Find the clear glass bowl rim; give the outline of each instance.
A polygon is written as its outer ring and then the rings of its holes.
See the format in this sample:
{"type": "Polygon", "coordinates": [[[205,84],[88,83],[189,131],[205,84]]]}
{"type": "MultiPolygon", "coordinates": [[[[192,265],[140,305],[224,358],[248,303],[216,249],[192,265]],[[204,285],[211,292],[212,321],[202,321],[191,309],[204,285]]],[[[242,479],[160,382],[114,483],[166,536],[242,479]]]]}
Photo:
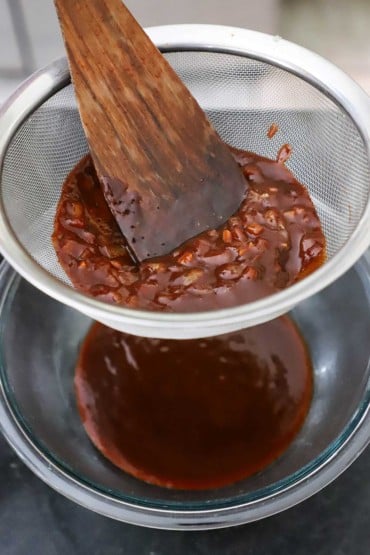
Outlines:
{"type": "MultiPolygon", "coordinates": [[[[314,494],[332,481],[352,463],[366,447],[370,440],[370,384],[357,410],[340,435],[317,457],[298,471],[271,485],[253,492],[225,500],[193,505],[169,503],[160,506],[158,502],[153,503],[114,494],[76,474],[44,448],[32,434],[19,411],[9,386],[3,357],[0,351],[0,428],[6,439],[22,460],[36,475],[53,488],[75,502],[102,515],[125,522],[149,527],[169,529],[187,529],[194,530],[218,528],[242,524],[267,517],[293,506],[314,494]]],[[[0,266],[0,335],[6,325],[6,314],[19,283],[16,272],[4,261],[0,266]]],[[[360,262],[364,266],[364,270],[370,275],[370,256],[368,252],[360,262]]],[[[366,287],[370,289],[370,279],[366,287]]]]}

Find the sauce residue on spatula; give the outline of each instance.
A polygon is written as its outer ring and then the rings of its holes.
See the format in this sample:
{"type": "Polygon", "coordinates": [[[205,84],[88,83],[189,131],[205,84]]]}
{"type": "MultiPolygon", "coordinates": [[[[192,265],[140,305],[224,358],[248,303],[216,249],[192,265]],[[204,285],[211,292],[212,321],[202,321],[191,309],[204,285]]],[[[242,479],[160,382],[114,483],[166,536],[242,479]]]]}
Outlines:
{"type": "Polygon", "coordinates": [[[185,241],[201,232],[221,225],[237,210],[243,198],[245,186],[242,172],[195,98],[121,0],[54,0],[66,47],[71,76],[81,120],[106,201],[135,259],[140,262],[153,256],[166,255],[185,241]]]}

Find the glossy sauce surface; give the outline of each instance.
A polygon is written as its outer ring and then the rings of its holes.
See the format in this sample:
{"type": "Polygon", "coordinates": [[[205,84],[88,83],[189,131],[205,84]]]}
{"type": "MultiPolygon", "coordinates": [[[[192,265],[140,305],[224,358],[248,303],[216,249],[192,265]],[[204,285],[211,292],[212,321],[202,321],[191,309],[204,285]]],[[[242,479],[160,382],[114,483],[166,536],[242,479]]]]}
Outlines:
{"type": "Polygon", "coordinates": [[[147,339],[120,333],[97,323],[92,326],[81,348],[75,376],[75,388],[79,410],[85,428],[95,446],[114,464],[123,470],[149,483],[180,489],[204,489],[218,487],[240,480],[260,470],[277,458],[287,447],[299,430],[308,411],[312,394],[312,367],[305,344],[293,322],[285,316],[266,324],[231,334],[199,340],[177,341],[147,339]]]}
{"type": "Polygon", "coordinates": [[[163,311],[194,312],[234,306],[258,299],[288,286],[310,273],[323,263],[325,256],[325,241],[318,216],[306,190],[283,164],[290,154],[290,145],[283,145],[275,162],[252,153],[232,149],[233,156],[243,170],[246,185],[245,198],[236,214],[217,230],[209,230],[190,240],[168,255],[152,259],[136,265],[127,253],[125,241],[106,203],[90,157],[86,157],[71,173],[64,184],[56,215],[53,241],[60,263],[76,288],[102,300],[134,308],[163,311]]]}

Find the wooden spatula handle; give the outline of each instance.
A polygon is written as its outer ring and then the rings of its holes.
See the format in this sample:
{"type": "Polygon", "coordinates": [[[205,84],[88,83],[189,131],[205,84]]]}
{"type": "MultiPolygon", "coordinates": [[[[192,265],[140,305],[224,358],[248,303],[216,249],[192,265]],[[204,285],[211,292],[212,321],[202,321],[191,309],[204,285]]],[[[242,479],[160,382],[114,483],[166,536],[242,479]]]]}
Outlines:
{"type": "Polygon", "coordinates": [[[71,72],[83,125],[106,199],[130,246],[140,260],[168,252],[190,237],[207,228],[218,226],[239,207],[245,188],[245,181],[226,146],[222,142],[196,101],[171,67],[120,0],[55,0],[67,48],[71,72]]]}

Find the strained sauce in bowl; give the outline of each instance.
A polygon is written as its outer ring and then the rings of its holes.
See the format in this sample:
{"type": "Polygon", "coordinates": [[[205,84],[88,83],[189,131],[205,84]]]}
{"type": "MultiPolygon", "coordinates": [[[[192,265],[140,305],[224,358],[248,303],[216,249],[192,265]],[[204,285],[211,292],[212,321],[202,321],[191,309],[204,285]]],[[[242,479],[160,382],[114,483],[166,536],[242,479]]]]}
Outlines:
{"type": "Polygon", "coordinates": [[[262,325],[226,335],[198,340],[163,340],[143,338],[125,334],[95,323],[90,330],[81,348],[75,376],[75,388],[80,415],[89,437],[102,454],[119,468],[151,484],[180,489],[205,489],[223,486],[242,479],[266,467],[286,449],[301,427],[309,408],[312,392],[312,369],[309,354],[297,328],[289,318],[285,316],[262,325]]]}

